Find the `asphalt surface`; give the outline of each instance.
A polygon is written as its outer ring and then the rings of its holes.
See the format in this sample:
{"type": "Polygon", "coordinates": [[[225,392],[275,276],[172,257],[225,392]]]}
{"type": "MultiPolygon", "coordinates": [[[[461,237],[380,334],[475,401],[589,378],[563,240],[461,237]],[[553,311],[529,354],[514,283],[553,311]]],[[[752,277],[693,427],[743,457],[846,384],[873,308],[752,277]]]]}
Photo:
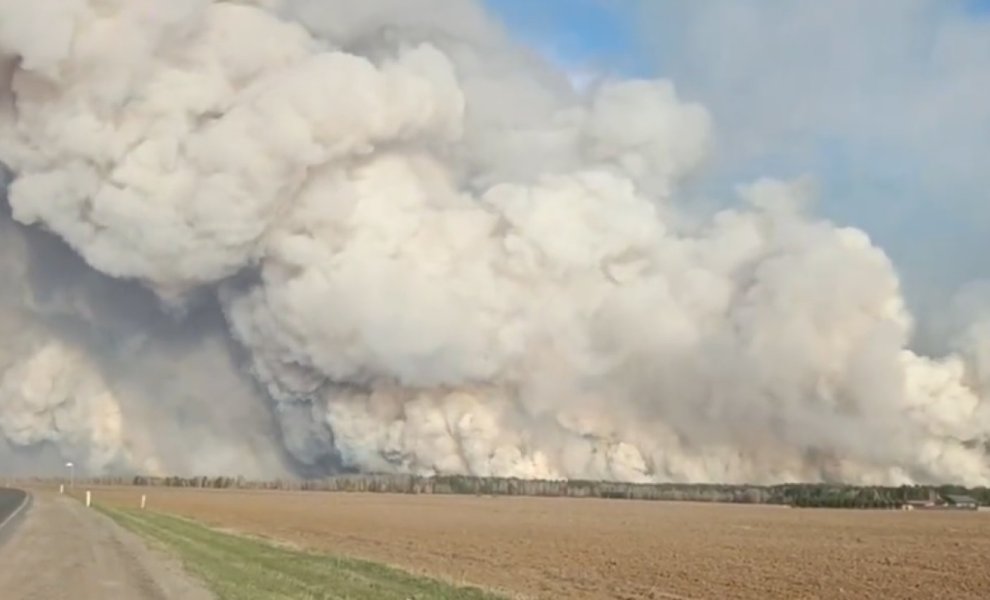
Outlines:
{"type": "Polygon", "coordinates": [[[15,521],[19,520],[20,514],[15,515],[24,503],[27,497],[26,491],[4,488],[0,488],[0,542],[8,535],[10,530],[16,525],[15,521]]]}
{"type": "Polygon", "coordinates": [[[27,494],[23,491],[14,489],[0,488],[0,523],[4,522],[21,504],[24,500],[27,494]]]}

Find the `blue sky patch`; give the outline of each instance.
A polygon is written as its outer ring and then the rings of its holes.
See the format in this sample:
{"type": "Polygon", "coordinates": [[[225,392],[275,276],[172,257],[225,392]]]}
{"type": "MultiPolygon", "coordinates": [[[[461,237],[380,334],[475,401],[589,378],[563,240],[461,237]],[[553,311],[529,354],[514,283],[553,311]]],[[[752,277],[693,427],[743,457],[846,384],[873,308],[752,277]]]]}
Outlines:
{"type": "Polygon", "coordinates": [[[500,17],[514,34],[525,42],[546,53],[551,52],[550,58],[568,66],[580,67],[585,66],[628,75],[643,75],[646,68],[634,32],[633,18],[627,2],[609,3],[598,0],[485,0],[486,4],[500,17]]]}

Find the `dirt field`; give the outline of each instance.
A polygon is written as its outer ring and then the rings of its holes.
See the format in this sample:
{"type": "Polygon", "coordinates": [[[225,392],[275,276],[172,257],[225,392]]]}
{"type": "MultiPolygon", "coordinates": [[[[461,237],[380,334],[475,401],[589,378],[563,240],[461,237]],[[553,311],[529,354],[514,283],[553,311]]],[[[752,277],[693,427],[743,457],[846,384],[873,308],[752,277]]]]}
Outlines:
{"type": "MultiPolygon", "coordinates": [[[[157,488],[149,490],[149,508],[184,515],[213,525],[283,540],[302,547],[376,560],[461,583],[477,584],[521,598],[740,598],[990,598],[990,513],[806,510],[772,507],[563,499],[507,498],[177,490],[157,488]]],[[[115,505],[137,505],[141,489],[97,490],[97,499],[115,505]]]]}

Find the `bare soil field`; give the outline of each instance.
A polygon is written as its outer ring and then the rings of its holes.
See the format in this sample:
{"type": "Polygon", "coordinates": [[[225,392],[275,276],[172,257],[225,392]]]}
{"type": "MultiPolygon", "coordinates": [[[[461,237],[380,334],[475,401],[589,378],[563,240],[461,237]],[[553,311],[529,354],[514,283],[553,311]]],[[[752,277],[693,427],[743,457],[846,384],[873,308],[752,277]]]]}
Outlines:
{"type": "Polygon", "coordinates": [[[117,506],[136,506],[142,493],[148,493],[148,509],[182,515],[221,528],[271,538],[304,548],[374,560],[455,582],[482,586],[520,598],[586,599],[779,598],[990,598],[990,512],[923,512],[793,509],[781,507],[542,498],[386,495],[301,492],[223,491],[171,489],[105,488],[94,490],[96,501],[117,506]]]}

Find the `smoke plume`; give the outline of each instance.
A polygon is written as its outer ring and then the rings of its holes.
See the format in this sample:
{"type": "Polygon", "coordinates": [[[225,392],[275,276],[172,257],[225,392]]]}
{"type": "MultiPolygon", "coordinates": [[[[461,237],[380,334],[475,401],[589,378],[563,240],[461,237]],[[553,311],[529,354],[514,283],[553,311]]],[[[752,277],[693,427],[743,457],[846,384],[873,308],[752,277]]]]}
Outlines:
{"type": "Polygon", "coordinates": [[[72,456],[91,471],[321,473],[339,469],[639,481],[809,481],[990,483],[990,321],[977,314],[959,328],[958,353],[933,359],[910,351],[911,323],[894,266],[863,232],[817,219],[805,208],[814,192],[806,183],[763,180],[741,186],[735,206],[701,221],[685,210],[679,192],[687,178],[700,176],[715,136],[705,108],[680,99],[672,82],[608,80],[581,91],[519,46],[477,5],[465,0],[400,1],[0,0],[0,160],[9,170],[9,216],[0,221],[0,332],[0,430],[12,465],[72,456]]]}

